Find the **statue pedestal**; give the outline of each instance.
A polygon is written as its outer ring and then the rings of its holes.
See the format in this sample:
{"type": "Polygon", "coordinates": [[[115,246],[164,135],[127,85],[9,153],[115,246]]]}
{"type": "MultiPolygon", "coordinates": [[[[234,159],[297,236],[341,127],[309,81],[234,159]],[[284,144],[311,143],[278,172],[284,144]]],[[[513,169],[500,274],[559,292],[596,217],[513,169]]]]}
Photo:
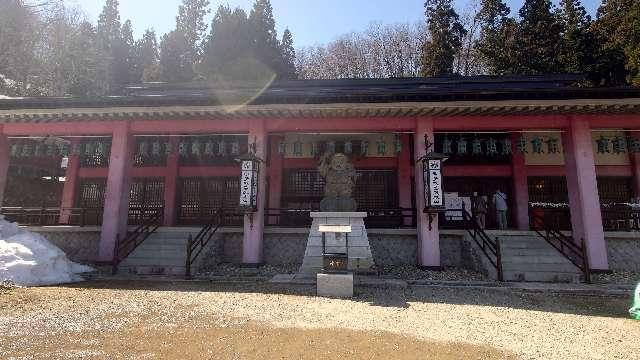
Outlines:
{"type": "MultiPolygon", "coordinates": [[[[348,235],[348,270],[356,272],[361,271],[370,271],[374,264],[366,229],[364,224],[365,212],[312,212],[311,215],[313,222],[309,235],[303,263],[299,271],[302,274],[315,274],[322,271],[323,261],[322,233],[319,232],[320,225],[350,225],[352,230],[348,235]]],[[[332,233],[325,233],[326,253],[345,253],[343,234],[337,235],[341,237],[336,240],[336,235],[332,233]]]]}

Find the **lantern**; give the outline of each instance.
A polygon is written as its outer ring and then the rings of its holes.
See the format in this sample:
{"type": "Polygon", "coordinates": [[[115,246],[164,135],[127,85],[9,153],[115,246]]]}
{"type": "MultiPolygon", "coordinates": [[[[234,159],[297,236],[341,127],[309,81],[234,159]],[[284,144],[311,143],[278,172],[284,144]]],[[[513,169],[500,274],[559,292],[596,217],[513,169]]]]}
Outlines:
{"type": "Polygon", "coordinates": [[[218,155],[221,156],[226,156],[227,154],[227,146],[225,141],[223,140],[222,140],[218,142],[218,155]]]}
{"type": "Polygon", "coordinates": [[[612,141],[613,148],[613,152],[616,154],[626,153],[627,149],[626,148],[626,143],[624,139],[620,137],[615,137],[612,141]]]}
{"type": "Polygon", "coordinates": [[[523,134],[518,140],[517,144],[517,148],[519,152],[524,154],[527,153],[528,153],[527,148],[527,139],[523,134]]]}
{"type": "Polygon", "coordinates": [[[236,140],[231,143],[231,154],[234,155],[239,155],[240,153],[240,145],[239,141],[236,140]]]}
{"type": "Polygon", "coordinates": [[[69,144],[65,143],[60,145],[59,146],[59,154],[63,157],[68,157],[70,153],[70,149],[69,144]]]}
{"type": "Polygon", "coordinates": [[[600,138],[596,140],[597,146],[597,152],[601,154],[610,153],[609,144],[609,139],[604,137],[605,136],[600,136],[600,138]]]}
{"type": "Polygon", "coordinates": [[[452,154],[452,141],[448,139],[448,137],[449,136],[445,135],[443,140],[442,151],[443,154],[448,156],[452,154]]]}
{"type": "Polygon", "coordinates": [[[422,162],[424,194],[425,206],[422,212],[431,214],[446,211],[445,204],[443,186],[443,176],[442,174],[443,162],[449,158],[441,153],[437,153],[429,150],[433,145],[425,134],[425,149],[428,153],[417,160],[422,162]]]}
{"type": "Polygon", "coordinates": [[[11,147],[10,153],[12,158],[14,158],[18,157],[21,151],[20,145],[18,144],[12,144],[11,147]]]}
{"type": "Polygon", "coordinates": [[[494,156],[498,154],[497,145],[497,141],[493,138],[489,138],[487,141],[487,154],[491,156],[494,156]]]}
{"type": "Polygon", "coordinates": [[[481,139],[480,141],[477,137],[473,140],[472,145],[472,154],[478,156],[483,154],[482,146],[481,139]]]}
{"type": "Polygon", "coordinates": [[[512,144],[510,139],[506,138],[505,138],[501,140],[502,148],[501,154],[506,156],[512,154],[512,144]]]}
{"type": "Polygon", "coordinates": [[[401,135],[396,134],[395,143],[395,152],[398,154],[402,152],[402,142],[400,136],[401,135]]]}
{"type": "Polygon", "coordinates": [[[347,154],[352,154],[353,150],[353,145],[351,141],[346,141],[344,144],[344,153],[347,154]]]}
{"type": "Polygon", "coordinates": [[[550,138],[546,141],[547,145],[547,149],[549,154],[555,154],[559,152],[558,139],[556,138],[550,138]]]}
{"type": "Polygon", "coordinates": [[[286,153],[286,143],[282,141],[278,143],[278,153],[281,155],[285,155],[286,153]]]}
{"type": "Polygon", "coordinates": [[[294,142],[294,147],[293,152],[295,156],[302,156],[303,154],[303,146],[302,142],[298,141],[294,142]]]}
{"type": "Polygon", "coordinates": [[[544,152],[542,148],[542,146],[543,140],[538,137],[536,137],[531,141],[532,145],[532,152],[536,154],[541,154],[544,152]]]}
{"type": "Polygon", "coordinates": [[[381,138],[378,142],[377,140],[377,154],[381,156],[385,155],[386,153],[386,145],[385,141],[381,138]]]}
{"type": "Polygon", "coordinates": [[[260,166],[261,159],[256,156],[254,152],[250,152],[237,159],[241,163],[240,194],[239,207],[246,213],[252,213],[256,211],[258,207],[257,198],[258,200],[258,186],[260,166]]]}
{"type": "Polygon", "coordinates": [[[213,156],[214,154],[214,145],[213,141],[210,140],[205,143],[205,155],[209,156],[213,156]]]}
{"type": "Polygon", "coordinates": [[[362,141],[361,142],[361,154],[362,156],[366,156],[368,154],[368,150],[369,142],[365,140],[364,140],[362,141]]]}
{"type": "Polygon", "coordinates": [[[458,141],[457,146],[457,153],[460,155],[466,155],[467,153],[467,147],[468,141],[461,137],[458,141]]]}
{"type": "Polygon", "coordinates": [[[327,152],[332,154],[336,152],[336,145],[335,141],[329,141],[327,144],[327,152]]]}

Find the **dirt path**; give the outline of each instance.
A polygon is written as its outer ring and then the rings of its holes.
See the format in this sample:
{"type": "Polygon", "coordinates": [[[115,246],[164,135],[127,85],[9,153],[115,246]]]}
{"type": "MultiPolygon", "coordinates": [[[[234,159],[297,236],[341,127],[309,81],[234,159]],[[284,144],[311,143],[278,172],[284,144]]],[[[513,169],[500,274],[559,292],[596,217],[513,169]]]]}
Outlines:
{"type": "Polygon", "coordinates": [[[437,359],[567,358],[638,359],[640,354],[640,323],[625,318],[628,305],[627,299],[568,297],[462,289],[364,289],[355,300],[324,299],[313,297],[311,288],[288,289],[269,285],[224,286],[204,283],[176,283],[94,282],[74,286],[15,290],[0,293],[0,358],[56,359],[60,358],[177,359],[203,358],[244,359],[296,358],[437,359]]]}

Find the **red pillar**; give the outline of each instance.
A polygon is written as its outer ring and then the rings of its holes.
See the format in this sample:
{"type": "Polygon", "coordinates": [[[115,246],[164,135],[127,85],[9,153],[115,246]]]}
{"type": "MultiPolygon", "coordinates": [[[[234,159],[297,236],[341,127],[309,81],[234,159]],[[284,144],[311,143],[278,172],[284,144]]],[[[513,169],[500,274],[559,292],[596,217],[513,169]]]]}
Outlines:
{"type": "MultiPolygon", "coordinates": [[[[269,160],[270,158],[269,169],[269,193],[268,208],[281,208],[282,179],[283,173],[283,155],[279,154],[278,149],[278,143],[284,140],[284,136],[272,136],[271,138],[269,160]]],[[[277,223],[277,217],[270,217],[269,222],[271,224],[277,223]]]]}
{"type": "Polygon", "coordinates": [[[529,230],[529,207],[528,182],[525,159],[525,155],[517,150],[517,143],[519,135],[515,133],[511,134],[512,152],[512,174],[514,197],[513,205],[514,207],[516,219],[516,225],[518,230],[529,230]]]}
{"type": "Polygon", "coordinates": [[[570,127],[563,137],[563,143],[565,151],[566,174],[570,204],[573,235],[575,242],[584,239],[591,268],[597,270],[608,270],[607,254],[602,221],[597,183],[590,125],[587,121],[583,121],[570,117],[570,127]]]}
{"type": "Polygon", "coordinates": [[[2,125],[0,125],[0,207],[3,205],[4,195],[7,183],[7,179],[10,162],[10,142],[7,136],[3,134],[2,130],[2,125]]]}
{"type": "MultiPolygon", "coordinates": [[[[423,170],[422,162],[417,162],[415,169],[415,190],[417,214],[417,234],[418,266],[430,269],[441,269],[440,257],[439,238],[438,219],[435,215],[430,223],[430,219],[428,214],[424,214],[423,211],[425,204],[424,193],[423,170]]],[[[433,119],[429,118],[418,118],[417,120],[414,141],[414,152],[417,159],[426,154],[425,147],[425,134],[430,141],[434,141],[434,128],[433,119]]]]}
{"type": "MultiPolygon", "coordinates": [[[[76,190],[79,179],[80,160],[80,156],[75,154],[68,154],[68,162],[65,174],[65,181],[62,194],[60,218],[59,219],[60,224],[69,224],[70,212],[64,209],[75,207],[76,190]]],[[[75,139],[71,141],[70,147],[72,150],[77,141],[75,139]]]]}
{"type": "MultiPolygon", "coordinates": [[[[243,264],[250,266],[258,266],[263,263],[263,240],[264,218],[264,210],[266,203],[266,178],[267,174],[264,163],[262,163],[259,172],[258,177],[259,181],[258,186],[257,211],[255,213],[245,215],[244,220],[243,252],[242,257],[243,264]]],[[[262,159],[266,159],[267,143],[267,136],[264,121],[264,119],[257,119],[251,125],[248,137],[249,144],[256,143],[256,156],[262,159]]]]}
{"type": "Polygon", "coordinates": [[[125,122],[121,122],[116,125],[113,132],[111,151],[108,173],[102,229],[99,247],[98,261],[109,262],[113,260],[116,241],[116,237],[119,235],[121,239],[126,236],[130,190],[130,175],[132,159],[132,152],[134,141],[129,130],[129,124],[125,122]]]}
{"type": "MultiPolygon", "coordinates": [[[[411,153],[409,148],[410,142],[410,134],[400,134],[400,140],[402,144],[402,148],[397,158],[398,161],[397,168],[398,204],[400,208],[405,208],[410,209],[412,206],[412,202],[411,198],[412,194],[411,187],[411,174],[412,164],[411,153]]],[[[411,218],[407,216],[404,220],[404,225],[411,225],[411,218]]]]}
{"type": "Polygon", "coordinates": [[[178,171],[179,163],[178,144],[178,140],[175,136],[168,139],[173,150],[171,154],[167,155],[167,169],[165,177],[164,192],[164,218],[163,222],[164,226],[175,226],[177,215],[177,193],[178,171]]]}

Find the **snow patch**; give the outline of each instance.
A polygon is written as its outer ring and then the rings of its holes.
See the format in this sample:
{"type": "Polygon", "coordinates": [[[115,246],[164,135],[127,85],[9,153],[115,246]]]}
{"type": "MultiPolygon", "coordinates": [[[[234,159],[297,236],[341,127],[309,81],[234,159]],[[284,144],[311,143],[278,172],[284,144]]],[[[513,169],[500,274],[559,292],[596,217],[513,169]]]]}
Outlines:
{"type": "Polygon", "coordinates": [[[10,282],[18,286],[32,286],[51,285],[81,281],[84,279],[78,274],[94,271],[93,268],[75,263],[70,261],[62,250],[52,244],[41,235],[20,229],[17,224],[6,221],[0,214],[0,282],[10,282]]]}

